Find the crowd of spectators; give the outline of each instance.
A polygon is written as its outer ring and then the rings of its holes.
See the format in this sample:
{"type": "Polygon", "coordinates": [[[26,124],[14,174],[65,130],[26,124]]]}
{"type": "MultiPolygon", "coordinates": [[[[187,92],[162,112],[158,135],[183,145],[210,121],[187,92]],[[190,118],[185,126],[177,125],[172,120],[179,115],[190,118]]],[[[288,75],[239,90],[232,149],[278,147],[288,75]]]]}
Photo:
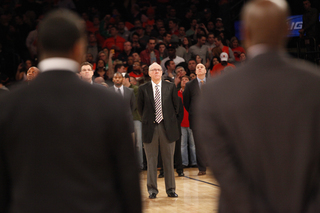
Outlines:
{"type": "MultiPolygon", "coordinates": [[[[213,77],[223,71],[226,67],[232,68],[245,61],[245,51],[241,46],[239,40],[233,34],[231,24],[223,13],[224,3],[229,1],[205,1],[193,0],[184,2],[180,1],[159,0],[155,1],[126,1],[121,5],[111,1],[96,3],[89,3],[84,1],[68,0],[29,1],[3,1],[0,6],[0,33],[1,81],[2,89],[6,90],[16,83],[33,80],[27,73],[31,73],[37,67],[38,61],[37,34],[37,27],[48,11],[57,8],[66,8],[76,11],[83,19],[87,32],[87,48],[86,53],[83,57],[83,62],[89,62],[93,72],[92,79],[83,79],[89,82],[98,83],[111,88],[114,84],[113,77],[119,73],[123,75],[133,87],[141,85],[151,80],[148,74],[148,67],[155,62],[161,65],[163,72],[163,80],[172,81],[181,94],[187,81],[196,78],[196,66],[200,63],[204,64],[207,71],[207,77],[213,77]]],[[[183,124],[183,135],[190,139],[183,138],[183,166],[192,166],[196,164],[192,135],[186,121],[183,124]],[[187,160],[188,156],[187,151],[190,155],[190,164],[187,160]],[[189,142],[190,150],[185,149],[189,142]]],[[[88,74],[79,70],[79,78],[85,78],[88,74]]],[[[141,169],[146,165],[140,160],[141,169]]]]}

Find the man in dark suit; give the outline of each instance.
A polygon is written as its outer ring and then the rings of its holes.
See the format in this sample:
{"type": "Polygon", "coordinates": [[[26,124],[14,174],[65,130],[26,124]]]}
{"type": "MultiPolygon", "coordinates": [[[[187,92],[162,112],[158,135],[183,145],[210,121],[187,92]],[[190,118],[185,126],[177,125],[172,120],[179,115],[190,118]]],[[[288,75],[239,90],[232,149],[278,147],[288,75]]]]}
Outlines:
{"type": "Polygon", "coordinates": [[[204,65],[200,63],[196,66],[196,70],[197,78],[194,79],[186,84],[185,89],[183,93],[183,101],[185,108],[188,112],[189,114],[189,118],[190,128],[193,132],[196,151],[197,164],[199,171],[198,175],[205,175],[206,173],[206,161],[205,150],[204,152],[205,147],[202,146],[201,141],[198,136],[198,132],[196,132],[195,126],[195,119],[197,111],[196,107],[198,103],[200,96],[201,92],[201,88],[206,82],[206,69],[204,65]]]}
{"type": "Polygon", "coordinates": [[[178,126],[177,115],[179,112],[179,100],[175,84],[161,80],[162,74],[162,69],[160,65],[156,63],[149,66],[149,76],[151,77],[151,81],[139,87],[138,104],[138,109],[142,119],[142,138],[146,154],[148,170],[147,171],[147,187],[150,199],[154,199],[158,193],[157,182],[157,170],[158,152],[159,146],[162,158],[165,178],[166,194],[167,192],[168,197],[179,197],[175,192],[174,159],[175,142],[180,136],[178,126]]]}
{"type": "Polygon", "coordinates": [[[225,73],[214,79],[203,88],[203,96],[200,102],[197,126],[201,137],[205,141],[208,159],[215,178],[219,182],[221,190],[219,206],[219,212],[257,212],[261,213],[274,212],[306,213],[320,212],[320,128],[320,79],[319,70],[307,63],[291,58],[285,52],[287,29],[288,6],[285,0],[261,0],[251,2],[244,7],[243,13],[243,34],[249,59],[246,64],[232,72],[225,73]]]}
{"type": "Polygon", "coordinates": [[[127,107],[128,107],[130,111],[130,116],[135,109],[136,111],[136,101],[133,89],[123,86],[123,84],[124,78],[122,74],[118,72],[117,71],[114,75],[113,80],[114,85],[113,87],[109,87],[110,90],[114,91],[123,97],[127,107]]]}
{"type": "Polygon", "coordinates": [[[40,57],[39,68],[42,72],[26,87],[20,88],[3,98],[0,103],[0,212],[17,212],[22,213],[39,212],[141,212],[141,201],[137,166],[131,166],[135,160],[129,128],[129,119],[124,112],[123,100],[117,95],[100,86],[91,85],[80,80],[76,74],[80,67],[79,65],[85,53],[86,41],[85,25],[77,15],[67,10],[59,10],[46,15],[39,27],[38,38],[40,57]]]}

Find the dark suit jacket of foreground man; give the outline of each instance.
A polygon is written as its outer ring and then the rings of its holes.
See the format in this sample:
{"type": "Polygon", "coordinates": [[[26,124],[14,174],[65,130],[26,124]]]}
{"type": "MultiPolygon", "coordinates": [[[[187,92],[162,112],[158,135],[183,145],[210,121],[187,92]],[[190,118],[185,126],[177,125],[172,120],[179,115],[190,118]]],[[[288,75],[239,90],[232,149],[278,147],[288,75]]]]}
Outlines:
{"type": "Polygon", "coordinates": [[[320,212],[320,78],[319,71],[305,62],[294,60],[279,52],[269,51],[250,60],[242,67],[230,73],[225,73],[204,86],[202,99],[200,103],[201,109],[198,122],[200,135],[206,143],[208,160],[215,176],[221,187],[221,192],[219,206],[219,212],[243,212],[250,213],[291,212],[320,212]]]}
{"type": "Polygon", "coordinates": [[[59,71],[42,72],[28,87],[24,87],[1,100],[0,105],[0,212],[38,213],[77,212],[141,212],[141,200],[137,167],[133,163],[135,159],[132,144],[132,140],[129,130],[128,117],[124,114],[124,102],[120,96],[100,86],[91,85],[80,80],[73,71],[59,71]]]}

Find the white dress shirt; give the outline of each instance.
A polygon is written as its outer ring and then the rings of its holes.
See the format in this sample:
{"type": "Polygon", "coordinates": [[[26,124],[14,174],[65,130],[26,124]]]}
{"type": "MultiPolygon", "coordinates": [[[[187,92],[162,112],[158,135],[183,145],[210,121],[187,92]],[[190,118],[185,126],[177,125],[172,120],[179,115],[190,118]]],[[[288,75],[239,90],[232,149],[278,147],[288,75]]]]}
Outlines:
{"type": "Polygon", "coordinates": [[[122,84],[120,88],[119,86],[119,88],[114,85],[115,92],[118,93],[118,89],[120,89],[121,95],[124,96],[124,89],[122,84]]]}
{"type": "Polygon", "coordinates": [[[50,71],[61,70],[67,70],[71,71],[76,72],[80,70],[80,66],[79,63],[71,59],[59,57],[54,57],[52,58],[48,58],[40,61],[38,65],[40,72],[50,71]]]}

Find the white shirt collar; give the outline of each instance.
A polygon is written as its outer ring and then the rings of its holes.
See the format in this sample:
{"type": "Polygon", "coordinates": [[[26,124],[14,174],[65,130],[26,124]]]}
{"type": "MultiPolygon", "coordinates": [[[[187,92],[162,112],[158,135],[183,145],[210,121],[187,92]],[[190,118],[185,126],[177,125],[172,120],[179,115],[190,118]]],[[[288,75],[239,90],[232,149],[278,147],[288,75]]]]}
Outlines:
{"type": "Polygon", "coordinates": [[[117,93],[119,88],[120,90],[122,95],[124,94],[124,89],[122,84],[121,87],[118,88],[118,86],[117,88],[114,84],[114,88],[117,93]]]}
{"type": "Polygon", "coordinates": [[[71,59],[59,57],[55,57],[51,58],[48,58],[43,60],[39,62],[38,67],[41,72],[49,71],[62,70],[67,70],[71,71],[76,72],[80,69],[80,67],[79,63],[71,59]]]}
{"type": "Polygon", "coordinates": [[[160,90],[161,86],[162,80],[159,80],[161,81],[157,84],[155,84],[151,79],[153,89],[155,86],[156,85],[160,86],[159,87],[160,90]]]}

